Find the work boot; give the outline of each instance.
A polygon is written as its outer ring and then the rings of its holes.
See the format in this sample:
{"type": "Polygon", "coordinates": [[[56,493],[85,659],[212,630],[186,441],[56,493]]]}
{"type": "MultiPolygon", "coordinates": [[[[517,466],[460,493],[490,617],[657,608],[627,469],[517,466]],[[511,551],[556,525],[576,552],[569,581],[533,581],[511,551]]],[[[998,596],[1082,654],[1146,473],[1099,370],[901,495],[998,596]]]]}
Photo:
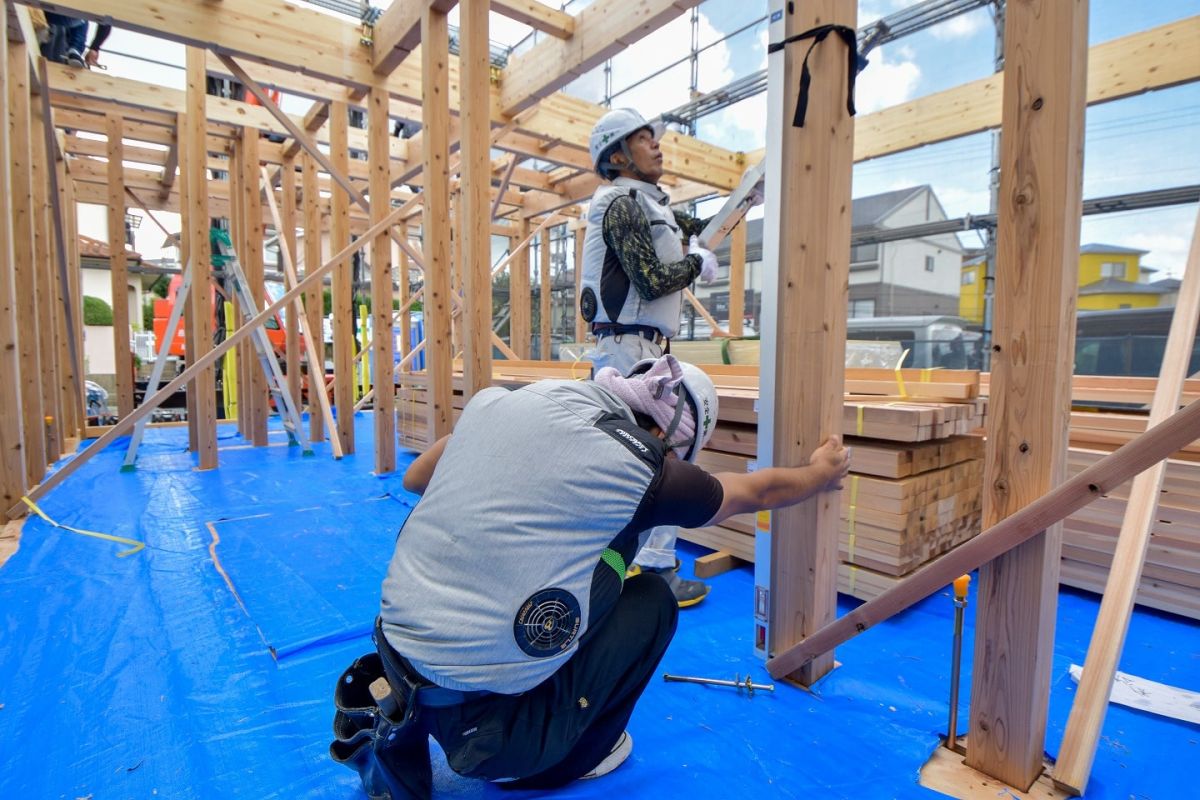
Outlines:
{"type": "Polygon", "coordinates": [[[70,66],[77,68],[82,68],[86,67],[86,63],[83,57],[78,51],[73,48],[67,50],[65,57],[65,62],[70,66]]]}
{"type": "Polygon", "coordinates": [[[709,586],[701,581],[681,578],[678,573],[680,562],[676,558],[674,567],[668,568],[645,568],[643,571],[659,574],[666,580],[672,591],[680,608],[686,608],[698,604],[706,597],[710,590],[709,586]]]}
{"type": "Polygon", "coordinates": [[[628,758],[632,751],[632,736],[624,730],[606,757],[593,769],[579,778],[581,780],[587,780],[600,777],[613,771],[628,758]]]}

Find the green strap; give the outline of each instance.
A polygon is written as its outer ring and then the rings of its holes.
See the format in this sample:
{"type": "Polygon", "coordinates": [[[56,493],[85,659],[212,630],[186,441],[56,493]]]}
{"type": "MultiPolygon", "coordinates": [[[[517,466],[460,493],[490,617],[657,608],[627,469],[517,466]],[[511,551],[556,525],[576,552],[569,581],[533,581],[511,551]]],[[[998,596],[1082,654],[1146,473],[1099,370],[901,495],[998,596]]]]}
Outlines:
{"type": "Polygon", "coordinates": [[[621,554],[610,548],[606,548],[601,555],[601,560],[615,570],[623,585],[627,570],[627,566],[625,561],[621,554]]]}

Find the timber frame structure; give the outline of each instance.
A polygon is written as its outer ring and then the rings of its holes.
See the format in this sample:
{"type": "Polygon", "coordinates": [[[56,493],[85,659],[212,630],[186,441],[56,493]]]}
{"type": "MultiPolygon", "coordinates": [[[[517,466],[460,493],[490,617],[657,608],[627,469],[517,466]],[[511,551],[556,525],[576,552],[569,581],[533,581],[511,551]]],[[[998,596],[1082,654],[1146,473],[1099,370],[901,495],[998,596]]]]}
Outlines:
{"type": "MultiPolygon", "coordinates": [[[[9,515],[15,518],[179,387],[188,386],[190,440],[200,469],[217,468],[213,364],[235,345],[245,349],[250,331],[288,303],[290,324],[320,330],[321,285],[332,281],[335,407],[351,408],[354,353],[350,258],[362,250],[370,266],[375,330],[391,330],[393,298],[403,318],[418,299],[424,304],[425,341],[409,342],[403,320],[400,370],[424,351],[429,378],[429,429],[435,438],[451,431],[453,360],[461,356],[467,395],[491,382],[493,347],[510,358],[528,358],[531,338],[530,250],[548,265],[551,226],[567,226],[581,247],[580,208],[598,185],[587,156],[587,134],[605,108],[561,93],[561,86],[695,5],[700,0],[597,0],[575,17],[538,2],[492,2],[489,6],[550,35],[500,70],[489,64],[487,0],[395,0],[366,35],[360,25],[280,0],[36,0],[24,5],[6,0],[0,37],[5,124],[0,126],[0,195],[12,201],[0,220],[0,358],[7,381],[0,381],[0,490],[9,515]],[[185,371],[135,409],[131,376],[118,369],[118,423],[50,475],[46,469],[89,437],[83,387],[82,320],[76,202],[108,206],[113,286],[125,285],[124,234],[119,223],[127,207],[182,214],[181,253],[198,287],[208,286],[212,267],[208,220],[226,217],[261,313],[213,348],[209,291],[192,291],[186,318],[190,363],[185,371]],[[62,12],[184,44],[186,90],[47,63],[38,53],[31,8],[62,12]],[[262,244],[267,227],[277,232],[291,278],[281,300],[264,304],[262,244]],[[510,270],[510,337],[500,340],[491,320],[493,276],[510,270]],[[210,77],[236,81],[263,101],[260,106],[206,94],[210,77]],[[266,99],[265,87],[312,99],[308,113],[292,118],[266,99]],[[457,4],[462,12],[461,58],[449,54],[446,14],[457,4]],[[490,236],[509,236],[512,252],[499,266],[490,264],[490,236]],[[403,140],[389,134],[394,122],[420,122],[421,133],[403,140]],[[423,290],[410,297],[406,278],[410,265],[424,272],[423,290]],[[366,112],[366,131],[348,127],[350,111],[366,112]]],[[[1086,48],[1087,1],[1008,0],[1005,72],[851,120],[845,109],[845,50],[833,37],[814,51],[808,128],[790,127],[803,43],[771,56],[772,115],[765,252],[772,312],[765,317],[761,418],[769,420],[759,463],[795,463],[835,428],[831,414],[841,406],[851,164],[1000,126],[1004,142],[996,292],[998,315],[987,465],[987,524],[998,525],[1062,483],[1073,314],[1078,237],[1083,107],[1200,79],[1200,16],[1086,48]],[[828,217],[801,214],[801,197],[831,194],[828,217]],[[818,408],[809,419],[785,419],[779,409],[818,408]]],[[[976,672],[967,759],[973,768],[1025,789],[1040,773],[1059,543],[1052,527],[1023,533],[1019,548],[986,553],[977,641],[976,672]],[[1026,598],[1019,609],[1001,601],[1005,596],[1026,598]]],[[[771,520],[767,653],[774,671],[809,684],[833,667],[832,635],[799,658],[794,647],[834,621],[837,512],[814,501],[771,520]],[[811,543],[786,545],[784,532],[811,529],[811,543]]],[[[680,133],[663,138],[665,184],[676,202],[728,193],[764,154],[732,152],[680,133]]],[[[855,27],[856,0],[773,0],[772,42],[829,22],[855,27]]],[[[395,394],[376,385],[374,396],[375,469],[395,471],[395,394]]],[[[256,445],[266,443],[267,395],[261,374],[244,369],[241,428],[256,445]]],[[[331,416],[326,398],[310,416],[312,441],[330,440],[335,455],[355,450],[351,415],[331,416]]],[[[374,364],[394,363],[391,336],[370,344],[374,364]]],[[[287,348],[292,391],[299,392],[301,352],[287,348]]],[[[117,302],[114,331],[127,330],[130,310],[117,302]]],[[[1047,526],[1064,515],[1052,510],[1035,518],[1047,526]]],[[[745,250],[741,225],[732,241],[745,250]]]]}

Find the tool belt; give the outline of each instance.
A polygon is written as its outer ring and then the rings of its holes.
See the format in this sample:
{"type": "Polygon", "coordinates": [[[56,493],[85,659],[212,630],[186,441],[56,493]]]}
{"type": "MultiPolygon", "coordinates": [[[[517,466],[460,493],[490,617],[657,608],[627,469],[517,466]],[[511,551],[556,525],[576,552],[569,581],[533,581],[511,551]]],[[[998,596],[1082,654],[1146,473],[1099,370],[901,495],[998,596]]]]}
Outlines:
{"type": "Polygon", "coordinates": [[[635,334],[662,346],[666,339],[658,329],[652,326],[644,325],[630,325],[615,323],[594,323],[591,330],[597,339],[607,336],[614,335],[635,334]]]}

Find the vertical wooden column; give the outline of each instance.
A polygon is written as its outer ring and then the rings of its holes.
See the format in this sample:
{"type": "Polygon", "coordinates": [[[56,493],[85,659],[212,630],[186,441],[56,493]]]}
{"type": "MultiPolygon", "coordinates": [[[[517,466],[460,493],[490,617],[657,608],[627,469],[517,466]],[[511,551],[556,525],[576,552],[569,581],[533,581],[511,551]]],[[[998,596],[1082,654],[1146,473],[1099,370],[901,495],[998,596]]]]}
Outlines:
{"type": "MultiPolygon", "coordinates": [[[[531,347],[531,298],[529,245],[513,256],[509,262],[510,286],[509,302],[510,306],[510,346],[521,359],[529,359],[531,347]]],[[[521,217],[518,223],[515,237],[511,237],[512,247],[517,247],[528,238],[530,231],[530,224],[528,219],[521,217]]]]}
{"type": "Polygon", "coordinates": [[[123,118],[113,113],[106,114],[108,197],[108,232],[110,256],[110,279],[113,319],[113,350],[116,378],[118,415],[123,417],[132,412],[134,404],[133,376],[130,349],[130,325],[128,297],[128,275],[124,219],[126,211],[123,163],[123,118]]]}
{"type": "MultiPolygon", "coordinates": [[[[188,200],[188,167],[186,147],[183,138],[186,127],[186,114],[180,112],[176,117],[176,133],[179,173],[177,178],[181,219],[180,238],[180,254],[181,264],[184,268],[191,264],[190,252],[191,238],[188,227],[190,220],[187,204],[188,200]]],[[[199,453],[200,443],[197,426],[193,421],[198,419],[199,412],[197,379],[192,379],[186,383],[186,407],[188,423],[188,450],[199,453]]],[[[190,295],[185,299],[176,296],[175,301],[187,303],[181,323],[184,329],[186,361],[191,362],[196,351],[193,302],[190,295]]],[[[195,280],[195,269],[193,265],[193,287],[198,287],[195,280]]],[[[200,289],[194,288],[193,293],[200,289]]]]}
{"type": "Polygon", "coordinates": [[[450,433],[453,425],[452,407],[452,363],[449,241],[450,237],[448,160],[449,154],[449,34],[446,14],[426,6],[421,13],[421,40],[424,135],[423,163],[425,184],[422,229],[425,281],[424,314],[427,372],[429,376],[428,429],[432,442],[450,433]]]}
{"type": "MultiPolygon", "coordinates": [[[[772,163],[769,173],[781,178],[770,182],[771,197],[764,220],[764,303],[771,306],[770,324],[765,326],[760,397],[758,464],[799,465],[829,436],[840,433],[843,404],[844,356],[849,258],[853,122],[846,109],[847,46],[833,35],[814,48],[808,61],[812,76],[805,128],[793,126],[801,68],[811,42],[798,41],[770,56],[767,151],[772,163]]],[[[822,492],[795,506],[771,512],[768,534],[760,520],[757,552],[767,552],[765,566],[756,560],[756,645],[778,653],[835,619],[840,504],[838,494],[822,492]]],[[[825,23],[856,27],[856,0],[813,0],[803,3],[771,3],[783,11],[770,28],[770,41],[780,41],[825,23]]],[[[790,677],[809,686],[833,668],[833,652],[820,655],[790,677]]]]}
{"type": "MultiPolygon", "coordinates": [[[[50,221],[51,198],[49,193],[50,171],[54,165],[47,152],[44,119],[42,113],[34,112],[31,116],[32,181],[34,192],[34,231],[35,235],[38,324],[36,335],[41,360],[40,390],[42,395],[43,427],[46,437],[46,455],[48,463],[57,461],[63,453],[61,399],[59,392],[59,366],[56,334],[60,315],[57,310],[53,276],[58,272],[55,262],[55,250],[50,221]]],[[[127,339],[125,366],[132,393],[132,362],[127,339]]],[[[118,376],[122,364],[118,360],[118,376]]],[[[114,305],[114,325],[117,320],[114,305]]],[[[126,331],[128,325],[126,312],[126,331]]]]}
{"type": "MultiPolygon", "coordinates": [[[[231,142],[228,174],[229,208],[229,234],[233,247],[244,265],[245,254],[249,248],[245,208],[245,192],[243,186],[245,172],[242,143],[238,139],[231,142]]],[[[247,338],[235,346],[235,381],[237,424],[239,433],[244,440],[252,441],[253,421],[253,407],[250,371],[254,358],[253,343],[247,338]]],[[[231,302],[235,310],[236,327],[241,328],[243,315],[242,305],[234,294],[229,294],[227,302],[231,302]]],[[[230,385],[228,380],[223,388],[229,392],[230,385]]],[[[224,313],[220,308],[217,313],[224,313]]]]}
{"type": "MultiPolygon", "coordinates": [[[[320,412],[321,407],[314,393],[326,391],[325,382],[325,348],[323,327],[324,313],[322,284],[318,283],[304,292],[304,306],[310,329],[317,340],[314,344],[322,363],[307,363],[310,442],[322,442],[326,435],[323,416],[320,412]]],[[[305,152],[302,157],[302,182],[304,238],[304,275],[323,264],[322,246],[321,200],[315,159],[305,152]]]]}
{"type": "MultiPolygon", "coordinates": [[[[263,216],[261,194],[261,176],[259,170],[259,131],[255,128],[247,126],[242,128],[240,147],[241,186],[243,203],[242,210],[244,251],[238,253],[254,304],[251,312],[256,315],[263,310],[265,293],[263,243],[263,216]]],[[[269,409],[267,377],[260,365],[256,351],[252,345],[248,352],[246,370],[249,380],[240,391],[239,406],[248,409],[251,440],[255,446],[266,446],[268,442],[267,432],[269,409]]]]}
{"type": "MultiPolygon", "coordinates": [[[[59,215],[59,222],[62,226],[65,249],[63,257],[67,265],[68,282],[64,284],[56,267],[52,272],[55,290],[55,303],[58,309],[56,331],[60,406],[63,422],[64,452],[72,452],[82,435],[82,414],[84,399],[79,396],[75,386],[82,385],[81,373],[77,372],[77,359],[72,357],[72,350],[68,342],[68,317],[75,318],[77,295],[73,293],[70,278],[71,273],[79,269],[70,241],[77,236],[71,211],[73,202],[70,197],[65,157],[61,152],[57,152],[53,166],[57,174],[57,202],[50,213],[59,215]]],[[[76,343],[76,354],[82,349],[82,341],[76,343]]],[[[83,330],[76,323],[72,328],[76,333],[83,330]]]]}
{"type": "MultiPolygon", "coordinates": [[[[370,356],[373,360],[371,371],[374,387],[375,471],[381,475],[396,471],[395,391],[393,376],[394,350],[393,323],[392,242],[388,231],[383,231],[371,241],[371,268],[373,332],[370,356]]],[[[383,82],[371,88],[369,97],[368,124],[370,215],[373,224],[381,220],[391,211],[390,190],[388,91],[383,82]]]]}
{"type": "Polygon", "coordinates": [[[586,226],[582,224],[576,230],[574,236],[574,271],[575,291],[573,299],[574,338],[575,342],[584,342],[587,336],[587,323],[583,318],[579,309],[578,299],[581,291],[583,256],[583,248],[586,231],[586,226]]]}
{"type": "Polygon", "coordinates": [[[492,366],[491,206],[490,199],[490,68],[487,0],[461,0],[460,5],[460,80],[462,175],[459,231],[465,308],[463,316],[463,353],[464,391],[466,398],[491,384],[492,366]]]}
{"type": "Polygon", "coordinates": [[[547,226],[540,235],[539,276],[540,277],[539,318],[540,360],[551,360],[551,306],[552,284],[551,227],[547,226]]]}
{"type": "Polygon", "coordinates": [[[18,350],[22,419],[27,487],[39,484],[45,472],[47,460],[44,431],[42,396],[40,390],[41,360],[36,333],[39,329],[35,264],[34,205],[30,116],[31,110],[28,55],[25,44],[9,41],[6,65],[11,191],[5,198],[9,205],[14,253],[14,286],[16,294],[16,328],[19,339],[18,350]]]}
{"type": "MultiPolygon", "coordinates": [[[[82,281],[78,241],[78,218],[74,184],[69,172],[63,183],[67,199],[64,208],[66,217],[65,224],[65,234],[68,256],[68,288],[70,299],[69,311],[74,321],[74,328],[77,338],[76,342],[74,372],[80,378],[79,386],[83,386],[84,366],[82,299],[82,281]]],[[[82,438],[86,422],[86,389],[80,394],[80,389],[73,384],[72,391],[75,395],[77,426],[82,438]]]]}
{"type": "MultiPolygon", "coordinates": [[[[408,309],[409,305],[410,292],[409,273],[410,269],[408,253],[403,249],[397,246],[399,267],[398,272],[399,297],[400,305],[403,310],[399,318],[399,349],[402,356],[407,356],[412,346],[410,333],[411,329],[411,314],[408,309]]],[[[406,222],[400,226],[405,239],[409,238],[408,226],[406,222]]]]}
{"type": "MultiPolygon", "coordinates": [[[[187,111],[180,121],[181,152],[186,151],[186,195],[180,207],[186,209],[185,228],[192,267],[193,285],[189,305],[191,313],[188,323],[193,333],[194,350],[187,353],[188,362],[194,363],[212,350],[212,294],[210,289],[211,249],[209,234],[208,185],[206,135],[206,83],[205,50],[193,47],[187,47],[187,111]]],[[[189,426],[195,429],[199,469],[211,469],[217,467],[215,387],[214,369],[210,367],[199,372],[194,383],[196,391],[196,414],[189,418],[189,426]]]]}
{"type": "MultiPolygon", "coordinates": [[[[344,453],[349,454],[354,452],[354,323],[355,312],[352,293],[352,259],[346,256],[333,270],[331,287],[333,324],[334,396],[337,415],[337,431],[344,453]]],[[[345,101],[333,101],[330,112],[330,162],[343,175],[349,174],[348,111],[345,101]]],[[[350,244],[349,206],[350,198],[344,190],[334,186],[331,197],[331,223],[330,246],[335,253],[350,244]]]]}
{"type": "Polygon", "coordinates": [[[730,233],[729,301],[728,332],[733,336],[742,336],[745,311],[745,274],[747,221],[743,218],[730,233]]]}
{"type": "MultiPolygon", "coordinates": [[[[12,215],[4,211],[0,216],[0,374],[6,376],[0,383],[0,497],[9,509],[17,504],[27,491],[23,421],[22,415],[17,301],[12,215]]],[[[0,14],[0,63],[5,67],[0,72],[0,120],[0,196],[12,198],[8,105],[9,82],[7,14],[0,14]]]]}
{"type": "MultiPolygon", "coordinates": [[[[1065,472],[1073,364],[1086,81],[1087,1],[1024,0],[1007,6],[994,334],[984,491],[983,527],[988,528],[1041,496],[1063,480],[1065,472]]],[[[1020,789],[1027,789],[1042,771],[1061,548],[1061,525],[1056,525],[981,568],[966,764],[1020,789]]]]}
{"type": "MultiPolygon", "coordinates": [[[[281,168],[281,191],[282,195],[281,216],[283,230],[278,233],[286,244],[289,253],[294,263],[298,261],[296,229],[296,165],[294,156],[284,156],[281,168]]],[[[289,305],[284,312],[286,316],[285,347],[287,382],[289,393],[298,406],[301,402],[301,375],[300,366],[301,352],[299,320],[293,306],[289,305]]],[[[267,191],[273,191],[268,185],[267,191]]]]}

